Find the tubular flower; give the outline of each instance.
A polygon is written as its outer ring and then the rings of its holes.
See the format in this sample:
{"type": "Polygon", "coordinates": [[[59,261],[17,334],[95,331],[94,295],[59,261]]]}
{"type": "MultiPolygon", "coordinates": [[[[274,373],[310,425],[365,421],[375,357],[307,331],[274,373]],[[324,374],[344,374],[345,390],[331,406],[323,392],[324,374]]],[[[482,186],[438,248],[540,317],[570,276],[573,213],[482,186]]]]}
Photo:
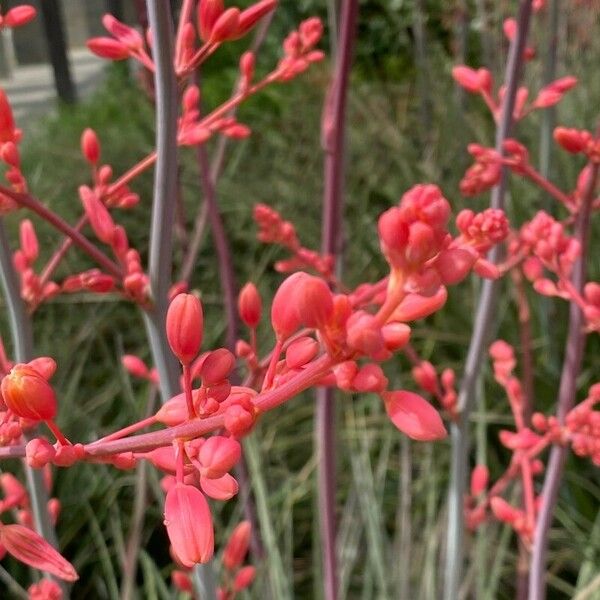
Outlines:
{"type": "Polygon", "coordinates": [[[184,566],[191,567],[196,564],[208,562],[212,557],[214,550],[214,534],[211,513],[207,502],[201,491],[192,486],[177,482],[167,493],[165,504],[165,524],[170,542],[177,557],[184,566]]]}

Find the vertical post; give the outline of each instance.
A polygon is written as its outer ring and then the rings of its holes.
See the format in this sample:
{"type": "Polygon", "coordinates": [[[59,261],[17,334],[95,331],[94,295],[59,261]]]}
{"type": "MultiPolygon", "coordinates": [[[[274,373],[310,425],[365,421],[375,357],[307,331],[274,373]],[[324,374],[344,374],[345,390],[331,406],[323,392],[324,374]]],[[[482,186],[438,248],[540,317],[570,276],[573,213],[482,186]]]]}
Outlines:
{"type": "Polygon", "coordinates": [[[67,42],[62,20],[62,12],[60,0],[41,0],[40,5],[43,25],[48,46],[48,50],[53,71],[57,94],[61,101],[70,104],[76,102],[76,91],[72,80],[69,62],[67,54],[67,42]]]}

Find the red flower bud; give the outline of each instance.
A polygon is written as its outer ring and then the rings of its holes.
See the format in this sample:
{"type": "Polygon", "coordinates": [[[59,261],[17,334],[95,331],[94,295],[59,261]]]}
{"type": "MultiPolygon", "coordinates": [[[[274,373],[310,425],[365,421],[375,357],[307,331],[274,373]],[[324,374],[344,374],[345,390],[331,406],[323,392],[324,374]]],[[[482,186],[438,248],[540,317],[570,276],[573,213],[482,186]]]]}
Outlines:
{"type": "Polygon", "coordinates": [[[208,42],[211,36],[215,24],[224,11],[223,0],[202,0],[199,5],[198,10],[198,30],[200,37],[204,42],[208,42]]]}
{"type": "Polygon", "coordinates": [[[238,310],[242,321],[250,328],[254,328],[260,323],[262,308],[262,304],[260,296],[256,287],[253,283],[247,283],[242,289],[239,294],[238,301],[238,310]]]}
{"type": "Polygon", "coordinates": [[[180,294],[172,300],[167,312],[166,325],[168,342],[173,352],[183,365],[189,365],[199,352],[203,336],[203,314],[201,302],[197,297],[191,294],[180,294]]]}
{"type": "Polygon", "coordinates": [[[419,395],[408,391],[395,391],[382,394],[387,412],[394,425],[401,431],[413,439],[420,441],[432,441],[446,437],[447,433],[440,416],[436,409],[419,395]]]}
{"type": "Polygon", "coordinates": [[[130,55],[130,50],[126,45],[119,41],[109,37],[96,37],[88,40],[86,44],[90,51],[100,57],[111,60],[126,60],[130,55]]]}
{"type": "Polygon", "coordinates": [[[226,568],[231,571],[241,566],[248,551],[251,531],[251,523],[248,521],[242,521],[234,530],[231,535],[223,552],[223,563],[226,568]]]}
{"type": "Polygon", "coordinates": [[[212,479],[220,478],[230,470],[239,460],[241,455],[241,448],[239,443],[235,439],[222,436],[212,436],[206,440],[200,449],[198,456],[198,460],[202,468],[202,476],[212,479]]]}
{"type": "Polygon", "coordinates": [[[489,481],[489,471],[486,465],[477,465],[473,470],[471,476],[470,488],[472,496],[478,496],[483,493],[486,489],[489,481]]]}
{"type": "Polygon", "coordinates": [[[27,5],[20,5],[11,9],[4,15],[3,24],[12,28],[21,26],[26,24],[33,20],[36,16],[37,12],[33,6],[27,5]]]}
{"type": "Polygon", "coordinates": [[[81,139],[81,149],[84,157],[91,165],[96,165],[100,156],[100,144],[97,136],[94,130],[90,128],[86,128],[82,134],[81,139]]]}
{"type": "Polygon", "coordinates": [[[16,416],[35,421],[45,421],[55,419],[57,404],[54,390],[42,375],[32,367],[24,364],[16,364],[3,379],[1,385],[1,391],[5,404],[16,416]]]}

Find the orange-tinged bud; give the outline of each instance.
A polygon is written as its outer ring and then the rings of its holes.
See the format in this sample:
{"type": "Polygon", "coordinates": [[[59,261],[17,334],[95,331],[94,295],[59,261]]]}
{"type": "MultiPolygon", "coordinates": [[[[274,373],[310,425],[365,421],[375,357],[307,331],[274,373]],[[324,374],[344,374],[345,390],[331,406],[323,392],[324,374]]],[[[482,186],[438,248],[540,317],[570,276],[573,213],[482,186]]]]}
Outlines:
{"type": "Polygon", "coordinates": [[[166,323],[167,338],[172,351],[182,364],[189,365],[199,352],[203,336],[203,314],[201,302],[197,297],[191,294],[179,294],[172,301],[167,312],[166,323]]]}
{"type": "Polygon", "coordinates": [[[73,566],[50,545],[46,540],[31,529],[17,524],[0,526],[0,542],[7,550],[13,556],[18,560],[28,565],[51,574],[66,581],[76,581],[78,576],[73,566]]]}
{"type": "Polygon", "coordinates": [[[0,387],[5,404],[16,416],[35,421],[46,421],[54,419],[57,408],[57,404],[54,390],[42,375],[36,369],[24,364],[16,364],[3,379],[0,387]]]}
{"type": "Polygon", "coordinates": [[[91,165],[96,165],[100,156],[100,144],[97,136],[94,130],[90,128],[86,128],[82,134],[81,139],[81,149],[84,157],[91,165]]]}
{"type": "Polygon", "coordinates": [[[214,550],[214,535],[212,519],[208,503],[201,491],[190,485],[176,483],[167,493],[165,504],[165,523],[169,539],[175,554],[181,563],[188,568],[196,564],[208,562],[212,557],[214,550]]]}
{"type": "Polygon", "coordinates": [[[239,294],[238,301],[238,311],[243,322],[250,328],[255,328],[260,322],[262,310],[262,304],[260,296],[256,287],[253,283],[249,282],[242,289],[239,294]]]}
{"type": "Polygon", "coordinates": [[[241,522],[233,531],[228,541],[223,553],[223,563],[226,568],[231,571],[241,566],[248,551],[251,531],[251,522],[246,520],[241,522]]]}

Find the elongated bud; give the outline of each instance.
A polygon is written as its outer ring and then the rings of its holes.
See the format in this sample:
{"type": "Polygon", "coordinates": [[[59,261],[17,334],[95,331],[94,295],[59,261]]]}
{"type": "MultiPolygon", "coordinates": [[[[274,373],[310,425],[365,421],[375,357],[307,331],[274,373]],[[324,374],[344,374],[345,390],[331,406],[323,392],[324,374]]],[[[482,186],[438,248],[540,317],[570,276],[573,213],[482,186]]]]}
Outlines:
{"type": "Polygon", "coordinates": [[[246,566],[241,568],[237,573],[235,577],[233,587],[236,592],[242,591],[250,586],[254,580],[256,575],[256,571],[255,567],[251,565],[246,566]]]}
{"type": "Polygon", "coordinates": [[[240,74],[241,74],[246,87],[250,85],[254,75],[255,65],[255,56],[253,52],[247,51],[241,56],[239,66],[240,64],[240,74]]]}
{"type": "Polygon", "coordinates": [[[556,142],[569,152],[574,153],[578,153],[584,151],[591,139],[591,135],[588,131],[562,127],[558,127],[554,129],[553,136],[556,142]]]}
{"type": "Polygon", "coordinates": [[[33,368],[24,364],[16,364],[3,379],[0,387],[5,404],[16,416],[35,421],[45,421],[55,419],[57,404],[54,391],[48,382],[33,368]]]}
{"type": "Polygon", "coordinates": [[[172,300],[167,312],[166,325],[168,342],[173,352],[183,365],[189,365],[199,352],[203,336],[203,314],[201,302],[197,297],[191,294],[180,294],[172,300]]]}
{"type": "Polygon", "coordinates": [[[302,272],[297,272],[288,277],[279,287],[273,299],[271,310],[271,321],[274,330],[280,340],[285,339],[295,332],[300,326],[301,320],[298,314],[296,303],[296,292],[303,281],[308,275],[302,272]]]}
{"type": "Polygon", "coordinates": [[[37,11],[32,5],[20,5],[11,9],[4,15],[3,24],[8,27],[12,28],[22,26],[30,22],[36,17],[37,11]]]}
{"type": "Polygon", "coordinates": [[[260,0],[260,1],[252,5],[240,13],[237,33],[237,37],[240,37],[246,34],[263,17],[274,10],[277,5],[277,0],[260,0]]]}
{"type": "Polygon", "coordinates": [[[35,262],[39,254],[39,246],[37,236],[32,222],[28,219],[24,219],[20,224],[20,243],[21,249],[28,262],[31,263],[35,262]]]}
{"type": "Polygon", "coordinates": [[[382,394],[388,416],[396,427],[411,438],[420,441],[431,441],[445,438],[447,433],[440,416],[433,406],[419,395],[409,391],[395,391],[382,394]]]}
{"type": "Polygon", "coordinates": [[[241,448],[239,443],[235,439],[222,436],[214,436],[207,439],[199,451],[198,459],[203,469],[202,476],[212,479],[219,478],[225,474],[239,461],[241,454],[241,448]]]}
{"type": "Polygon", "coordinates": [[[469,92],[474,93],[479,93],[481,90],[481,80],[477,71],[463,65],[457,65],[452,70],[452,75],[455,81],[462,87],[469,92]]]}
{"type": "Polygon", "coordinates": [[[489,481],[489,471],[486,465],[477,465],[473,470],[471,476],[470,488],[472,496],[478,496],[483,493],[486,489],[489,481]]]}
{"type": "Polygon", "coordinates": [[[511,524],[520,516],[520,512],[512,506],[505,500],[499,496],[495,496],[490,499],[490,504],[492,511],[498,520],[506,523],[511,524]]]}
{"type": "Polygon", "coordinates": [[[212,43],[220,43],[236,37],[239,25],[240,10],[237,8],[229,8],[222,13],[217,20],[214,25],[211,32],[209,42],[212,43]]]}
{"type": "Polygon", "coordinates": [[[79,193],[85,212],[90,222],[91,226],[99,240],[111,246],[114,239],[116,226],[107,208],[92,190],[86,186],[80,186],[79,193]]]}
{"type": "Polygon", "coordinates": [[[123,367],[132,375],[136,377],[145,378],[149,375],[149,370],[145,363],[138,357],[134,355],[124,355],[121,360],[123,367]]]}
{"type": "Polygon", "coordinates": [[[96,37],[88,40],[86,44],[89,50],[94,54],[102,58],[118,61],[127,59],[130,55],[131,51],[124,43],[109,37],[96,37]]]}
{"type": "Polygon", "coordinates": [[[212,557],[214,550],[214,536],[212,518],[208,504],[202,492],[193,486],[180,483],[176,483],[167,493],[165,504],[165,523],[169,539],[178,560],[186,567],[191,567],[196,564],[208,562],[212,557]]]}
{"type": "Polygon", "coordinates": [[[262,304],[260,296],[256,287],[253,283],[249,282],[242,289],[239,294],[238,301],[238,309],[240,317],[244,324],[251,328],[255,328],[260,322],[262,311],[262,304]]]}
{"type": "Polygon", "coordinates": [[[293,369],[301,367],[305,365],[313,359],[317,354],[319,349],[319,345],[317,341],[310,337],[305,336],[295,340],[289,346],[286,351],[285,360],[288,368],[293,369]]]}
{"type": "Polygon", "coordinates": [[[46,540],[31,529],[17,524],[0,526],[0,542],[7,550],[13,556],[18,560],[28,565],[51,574],[66,581],[76,581],[78,576],[73,566],[52,547],[46,540]]]}
{"type": "Polygon", "coordinates": [[[82,134],[81,139],[81,149],[84,157],[91,165],[96,165],[100,156],[100,144],[97,136],[94,130],[90,128],[86,128],[82,134]]]}
{"type": "Polygon", "coordinates": [[[204,42],[208,42],[211,36],[212,31],[215,24],[224,11],[223,0],[201,0],[198,9],[198,30],[200,37],[204,42]]]}
{"type": "Polygon", "coordinates": [[[251,525],[250,521],[242,521],[234,530],[231,535],[223,552],[223,563],[226,568],[231,571],[241,566],[248,551],[251,531],[251,525]]]}
{"type": "Polygon", "coordinates": [[[428,361],[422,361],[412,369],[412,374],[415,381],[419,387],[432,394],[436,393],[438,389],[438,381],[436,372],[434,366],[428,361]]]}

